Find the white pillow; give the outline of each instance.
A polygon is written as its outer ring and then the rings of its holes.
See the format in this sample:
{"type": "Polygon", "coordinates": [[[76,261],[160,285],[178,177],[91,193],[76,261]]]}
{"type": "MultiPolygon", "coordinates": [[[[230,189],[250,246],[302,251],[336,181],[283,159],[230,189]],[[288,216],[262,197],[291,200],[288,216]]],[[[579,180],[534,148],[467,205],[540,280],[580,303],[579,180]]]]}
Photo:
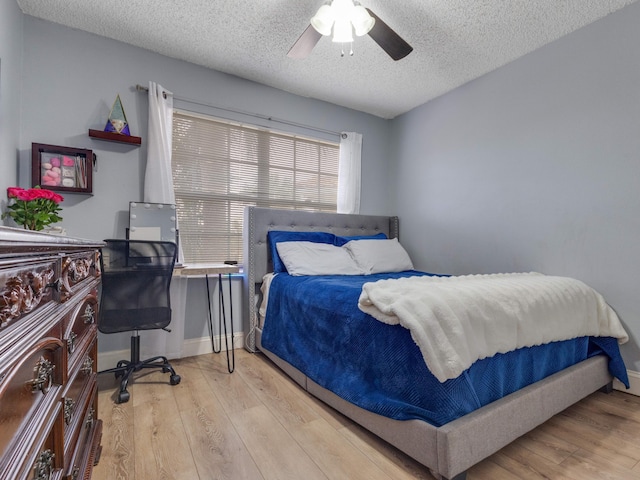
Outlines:
{"type": "Polygon", "coordinates": [[[362,275],[363,272],[351,257],[348,251],[343,248],[328,244],[303,241],[296,242],[280,242],[276,244],[277,251],[287,270],[290,275],[298,276],[307,275],[362,275]]]}
{"type": "Polygon", "coordinates": [[[391,239],[359,240],[353,240],[343,245],[351,254],[357,264],[366,274],[370,274],[388,272],[397,272],[414,269],[412,262],[407,252],[401,245],[396,238],[391,239]]]}

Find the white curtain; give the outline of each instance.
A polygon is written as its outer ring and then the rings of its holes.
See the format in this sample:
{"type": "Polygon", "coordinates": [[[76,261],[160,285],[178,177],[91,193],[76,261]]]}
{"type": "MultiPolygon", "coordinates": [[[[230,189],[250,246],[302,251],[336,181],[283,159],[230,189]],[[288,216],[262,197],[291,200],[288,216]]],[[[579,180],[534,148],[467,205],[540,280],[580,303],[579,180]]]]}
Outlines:
{"type": "Polygon", "coordinates": [[[147,164],[145,173],[144,192],[144,201],[152,203],[175,203],[171,166],[173,107],[173,94],[154,82],[149,82],[148,99],[149,103],[147,164]]]}
{"type": "Polygon", "coordinates": [[[341,213],[358,214],[360,209],[361,173],[361,164],[362,134],[351,132],[342,132],[341,136],[339,158],[337,203],[337,212],[341,213]]]}
{"type": "MultiPolygon", "coordinates": [[[[173,185],[171,163],[172,141],[173,105],[173,94],[155,82],[149,82],[148,100],[149,104],[147,147],[147,157],[144,186],[144,201],[151,203],[162,203],[175,204],[173,185]]],[[[172,320],[170,325],[171,333],[160,330],[151,330],[145,333],[141,346],[142,353],[145,358],[157,355],[164,355],[170,358],[181,358],[183,351],[187,280],[176,276],[172,278],[171,294],[172,320]]]]}

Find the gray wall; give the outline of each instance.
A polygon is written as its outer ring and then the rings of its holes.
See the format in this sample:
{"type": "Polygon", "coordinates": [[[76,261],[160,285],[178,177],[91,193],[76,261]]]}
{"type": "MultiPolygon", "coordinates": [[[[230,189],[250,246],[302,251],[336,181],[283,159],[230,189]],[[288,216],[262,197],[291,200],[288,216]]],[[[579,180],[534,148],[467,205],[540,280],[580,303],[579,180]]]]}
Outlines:
{"type": "Polygon", "coordinates": [[[0,5],[0,209],[3,213],[6,205],[6,188],[17,184],[17,154],[20,137],[20,106],[21,88],[23,33],[22,35],[23,16],[15,1],[2,1],[0,5]]]}
{"type": "MultiPolygon", "coordinates": [[[[362,213],[391,214],[394,210],[387,186],[387,162],[389,143],[389,122],[376,117],[322,102],[301,97],[114,41],[24,15],[24,65],[20,146],[20,185],[27,187],[30,181],[30,151],[32,142],[92,149],[97,156],[97,167],[93,174],[93,196],[66,193],[63,205],[63,225],[68,235],[93,239],[124,237],[129,201],[141,201],[146,157],[147,115],[147,95],[135,91],[135,84],[148,85],[149,80],[159,83],[179,96],[197,103],[175,100],[174,107],[270,126],[253,118],[233,115],[205,105],[214,105],[256,113],[336,132],[344,129],[364,134],[362,213]],[[132,135],[143,137],[143,146],[137,147],[101,141],[87,137],[88,128],[103,130],[116,94],[120,94],[132,135]]],[[[185,337],[196,338],[207,334],[205,302],[189,302],[185,337]]],[[[127,337],[110,335],[100,338],[100,352],[129,347],[127,337]]],[[[205,291],[202,280],[189,280],[190,296],[205,291]]],[[[302,129],[285,127],[297,133],[338,140],[337,136],[331,137],[302,129]]],[[[240,330],[241,314],[236,310],[236,331],[240,330]]],[[[275,129],[286,129],[282,125],[272,124],[275,129]]]]}
{"type": "Polygon", "coordinates": [[[632,339],[622,350],[629,369],[640,372],[640,310],[638,278],[640,262],[640,54],[640,4],[636,3],[394,120],[393,125],[397,182],[397,206],[401,221],[402,238],[420,269],[455,274],[530,271],[577,277],[601,292],[617,311],[632,339]]]}

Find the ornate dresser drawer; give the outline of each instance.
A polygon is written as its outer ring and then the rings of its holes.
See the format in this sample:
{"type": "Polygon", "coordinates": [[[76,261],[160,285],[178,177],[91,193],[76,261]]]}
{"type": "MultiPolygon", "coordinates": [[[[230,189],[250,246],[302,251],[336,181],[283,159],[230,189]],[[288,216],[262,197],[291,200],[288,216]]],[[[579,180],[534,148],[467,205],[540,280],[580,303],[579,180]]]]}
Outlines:
{"type": "Polygon", "coordinates": [[[73,295],[75,290],[80,287],[86,282],[99,276],[99,259],[96,251],[92,251],[64,256],[61,263],[60,290],[60,297],[62,302],[66,301],[73,295]]]}
{"type": "Polygon", "coordinates": [[[24,316],[33,312],[45,305],[54,298],[54,287],[59,280],[58,259],[53,258],[45,261],[36,261],[28,265],[17,265],[13,259],[0,263],[0,329],[18,321],[24,316]]]}
{"type": "Polygon", "coordinates": [[[100,436],[102,431],[102,424],[97,418],[97,384],[94,382],[89,393],[88,402],[86,406],[82,411],[83,415],[79,419],[77,430],[78,436],[74,437],[77,441],[72,444],[70,449],[65,449],[65,458],[69,463],[65,468],[69,473],[69,479],[74,480],[82,477],[79,472],[86,472],[82,465],[94,465],[99,454],[99,449],[93,448],[100,436]]]}
{"type": "Polygon", "coordinates": [[[11,363],[3,363],[0,386],[0,452],[2,460],[0,464],[0,471],[12,471],[17,465],[12,465],[15,451],[19,451],[27,436],[34,436],[43,441],[48,432],[41,430],[51,420],[50,416],[54,415],[53,408],[57,406],[63,382],[63,374],[65,367],[63,360],[63,344],[59,339],[48,337],[39,340],[11,363]],[[32,424],[35,432],[23,428],[23,424],[32,424]]]}
{"type": "Polygon", "coordinates": [[[90,429],[95,418],[95,411],[90,415],[91,421],[87,424],[87,415],[94,409],[93,402],[97,389],[96,376],[97,343],[95,339],[89,348],[82,352],[83,361],[81,367],[75,371],[73,377],[70,377],[65,391],[63,395],[64,417],[64,432],[65,458],[70,464],[65,466],[73,468],[72,461],[77,447],[86,443],[86,435],[90,429]]]}
{"type": "Polygon", "coordinates": [[[95,340],[97,333],[97,325],[98,303],[97,292],[93,289],[84,293],[69,314],[65,316],[64,337],[67,346],[68,362],[69,372],[76,371],[79,365],[84,359],[84,353],[87,349],[95,340]]]}
{"type": "Polygon", "coordinates": [[[14,469],[4,471],[3,474],[8,475],[4,478],[18,479],[41,480],[41,479],[56,480],[64,478],[61,462],[62,456],[62,444],[59,433],[62,418],[60,404],[56,403],[52,410],[52,414],[48,422],[44,424],[42,430],[45,434],[42,440],[39,437],[37,441],[30,444],[29,449],[22,464],[17,463],[14,469]]]}
{"type": "Polygon", "coordinates": [[[94,465],[99,458],[102,425],[97,412],[97,385],[96,378],[98,290],[100,281],[99,250],[102,243],[41,234],[0,226],[0,478],[15,480],[61,480],[90,479],[94,465]]]}

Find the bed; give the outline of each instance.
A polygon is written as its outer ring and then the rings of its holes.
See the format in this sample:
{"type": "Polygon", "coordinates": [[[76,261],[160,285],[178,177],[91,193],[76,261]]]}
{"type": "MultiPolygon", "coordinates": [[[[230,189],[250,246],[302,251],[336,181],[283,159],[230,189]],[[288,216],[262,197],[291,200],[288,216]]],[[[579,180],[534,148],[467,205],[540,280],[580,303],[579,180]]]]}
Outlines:
{"type": "Polygon", "coordinates": [[[327,232],[337,236],[360,237],[383,235],[389,238],[398,238],[399,228],[398,218],[393,216],[346,215],[248,207],[245,211],[244,236],[244,285],[246,346],[251,352],[261,351],[299,384],[302,388],[425,465],[438,477],[446,479],[465,479],[466,470],[574,403],[599,389],[611,389],[612,376],[609,371],[609,357],[595,354],[560,371],[470,411],[447,418],[424,418],[421,412],[379,412],[330,385],[306,364],[280,352],[273,343],[273,333],[263,331],[259,317],[263,276],[273,270],[273,262],[267,240],[268,231],[313,232],[327,232]]]}

